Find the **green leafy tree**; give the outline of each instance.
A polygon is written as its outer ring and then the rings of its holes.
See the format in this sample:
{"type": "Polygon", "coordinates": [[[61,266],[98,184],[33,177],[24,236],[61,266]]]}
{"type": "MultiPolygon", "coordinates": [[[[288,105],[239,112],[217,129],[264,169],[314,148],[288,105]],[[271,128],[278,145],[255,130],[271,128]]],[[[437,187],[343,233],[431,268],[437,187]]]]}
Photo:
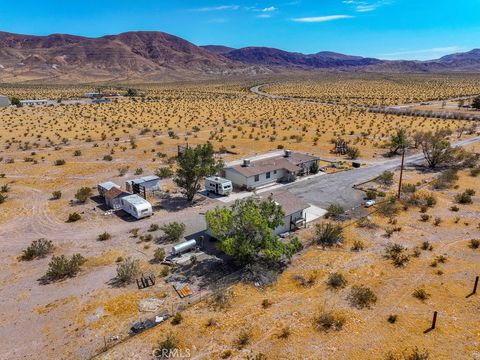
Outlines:
{"type": "Polygon", "coordinates": [[[184,150],[183,154],[178,157],[177,164],[178,165],[174,181],[178,187],[179,186],[189,202],[192,202],[196,193],[201,189],[200,181],[204,178],[215,174],[223,168],[223,162],[215,160],[213,145],[209,142],[206,143],[199,145],[194,148],[188,148],[184,150]]]}
{"type": "Polygon", "coordinates": [[[448,130],[439,130],[434,133],[430,131],[422,134],[420,145],[421,148],[428,165],[432,169],[438,166],[451,164],[460,160],[463,155],[462,149],[458,148],[453,148],[450,143],[446,138],[452,133],[448,130]]]}
{"type": "Polygon", "coordinates": [[[408,146],[408,137],[405,129],[402,128],[397,130],[395,134],[391,136],[390,142],[389,144],[390,154],[395,155],[397,155],[399,150],[408,146]]]}
{"type": "Polygon", "coordinates": [[[11,104],[18,107],[21,107],[22,105],[19,98],[15,97],[12,97],[11,100],[11,104]]]}
{"type": "Polygon", "coordinates": [[[264,260],[272,262],[278,262],[285,256],[289,258],[302,247],[299,241],[295,240],[288,244],[284,244],[273,232],[275,228],[283,224],[285,215],[281,207],[270,198],[266,200],[261,200],[257,198],[250,198],[236,201],[232,208],[217,208],[206,213],[206,220],[208,227],[216,238],[220,241],[219,248],[227,254],[231,256],[241,265],[252,264],[264,260]]]}

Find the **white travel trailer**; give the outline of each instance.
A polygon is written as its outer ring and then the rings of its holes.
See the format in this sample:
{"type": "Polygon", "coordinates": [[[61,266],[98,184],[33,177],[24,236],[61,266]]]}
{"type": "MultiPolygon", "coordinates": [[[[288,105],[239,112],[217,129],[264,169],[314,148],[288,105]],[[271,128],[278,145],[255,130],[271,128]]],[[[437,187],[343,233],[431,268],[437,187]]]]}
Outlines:
{"type": "Polygon", "coordinates": [[[207,177],[205,183],[205,187],[208,192],[211,192],[220,195],[228,196],[232,191],[233,190],[233,186],[232,181],[229,180],[224,178],[218,177],[207,177]]]}
{"type": "Polygon", "coordinates": [[[191,239],[193,240],[186,241],[173,246],[171,251],[172,255],[178,255],[185,252],[195,249],[197,247],[197,243],[195,239],[191,239]]]}
{"type": "Polygon", "coordinates": [[[137,195],[129,195],[121,199],[122,207],[123,210],[137,219],[145,218],[151,216],[153,213],[152,207],[150,203],[144,199],[137,195]]]}

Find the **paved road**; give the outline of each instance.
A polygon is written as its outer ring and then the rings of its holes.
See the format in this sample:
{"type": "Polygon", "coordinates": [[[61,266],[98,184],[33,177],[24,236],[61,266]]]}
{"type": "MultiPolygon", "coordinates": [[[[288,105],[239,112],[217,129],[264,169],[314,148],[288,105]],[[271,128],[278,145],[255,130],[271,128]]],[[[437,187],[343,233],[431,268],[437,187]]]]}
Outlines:
{"type": "MultiPolygon", "coordinates": [[[[286,187],[289,191],[301,197],[311,204],[325,209],[329,204],[336,203],[341,205],[347,209],[357,207],[362,203],[364,193],[353,188],[353,186],[372,179],[378,176],[383,172],[387,170],[393,170],[400,167],[401,163],[401,158],[395,158],[397,159],[380,162],[374,165],[319,177],[299,183],[292,183],[286,187]]],[[[405,158],[406,165],[424,164],[424,158],[422,154],[415,154],[405,158]]],[[[480,142],[480,136],[457,142],[453,146],[467,146],[475,143],[480,142]]]]}

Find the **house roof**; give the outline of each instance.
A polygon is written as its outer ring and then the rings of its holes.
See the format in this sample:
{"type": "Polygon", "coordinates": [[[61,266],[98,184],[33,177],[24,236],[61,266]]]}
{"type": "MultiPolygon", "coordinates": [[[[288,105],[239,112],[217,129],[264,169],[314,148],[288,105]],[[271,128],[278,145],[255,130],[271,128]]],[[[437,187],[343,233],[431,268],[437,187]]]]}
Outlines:
{"type": "Polygon", "coordinates": [[[306,201],[287,191],[277,191],[268,194],[262,195],[262,198],[267,198],[270,194],[274,201],[281,206],[286,216],[292,215],[293,214],[305,210],[311,206],[306,201]]]}
{"type": "Polygon", "coordinates": [[[292,152],[289,157],[281,156],[277,156],[265,159],[254,161],[251,162],[250,166],[246,167],[242,165],[235,165],[227,168],[224,170],[233,169],[246,177],[250,177],[272,171],[277,170],[285,169],[291,172],[297,172],[301,170],[301,165],[310,161],[321,160],[318,157],[302,153],[292,152]]]}
{"type": "Polygon", "coordinates": [[[122,196],[128,196],[131,194],[126,192],[121,190],[122,189],[115,187],[110,188],[105,194],[105,198],[111,200],[118,197],[122,196]]]}
{"type": "Polygon", "coordinates": [[[107,182],[101,183],[98,185],[104,189],[109,190],[115,187],[116,188],[120,188],[120,186],[113,182],[109,181],[107,182]]]}

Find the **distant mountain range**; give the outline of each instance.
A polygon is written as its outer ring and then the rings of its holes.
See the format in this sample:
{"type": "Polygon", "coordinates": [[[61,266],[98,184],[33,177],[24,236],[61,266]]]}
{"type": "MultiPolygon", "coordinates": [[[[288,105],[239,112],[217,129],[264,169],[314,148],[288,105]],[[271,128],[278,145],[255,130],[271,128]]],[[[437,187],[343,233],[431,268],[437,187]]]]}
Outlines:
{"type": "Polygon", "coordinates": [[[391,61],[325,52],[308,55],[264,47],[249,47],[238,49],[218,45],[198,46],[178,37],[160,32],[131,32],[94,38],[60,34],[45,36],[22,35],[0,32],[0,82],[42,81],[51,82],[135,81],[156,82],[164,81],[238,76],[245,77],[293,71],[312,71],[325,70],[332,71],[434,73],[451,72],[480,72],[480,49],[446,56],[436,60],[424,61],[391,61]]]}

